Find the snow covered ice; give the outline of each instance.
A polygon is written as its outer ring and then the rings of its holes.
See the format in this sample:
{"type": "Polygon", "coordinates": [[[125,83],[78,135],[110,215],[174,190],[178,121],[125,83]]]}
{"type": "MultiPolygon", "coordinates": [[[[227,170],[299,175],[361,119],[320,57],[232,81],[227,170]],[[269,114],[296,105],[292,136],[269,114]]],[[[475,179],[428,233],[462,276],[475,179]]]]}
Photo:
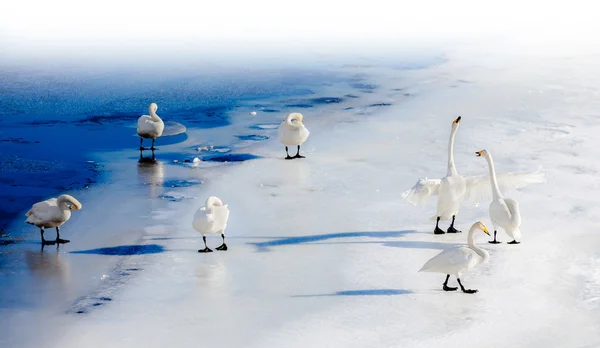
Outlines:
{"type": "MultiPolygon", "coordinates": [[[[136,164],[137,156],[118,154],[112,179],[104,185],[104,193],[90,192],[80,198],[86,207],[62,230],[73,242],[28,257],[33,280],[26,278],[3,284],[2,297],[21,292],[43,297],[33,302],[6,304],[1,310],[0,346],[5,347],[287,347],[588,347],[600,346],[600,263],[596,217],[600,215],[597,196],[599,163],[597,135],[600,131],[600,70],[596,56],[571,53],[563,55],[495,52],[487,55],[481,51],[459,47],[445,52],[445,62],[420,69],[397,69],[374,65],[359,70],[371,88],[333,85],[314,98],[360,94],[359,98],[344,98],[339,102],[319,104],[302,111],[311,135],[301,149],[306,158],[286,161],[274,128],[261,129],[267,140],[250,142],[243,150],[258,157],[252,160],[202,167],[175,164],[156,150],[157,165],[136,164]],[[488,244],[482,232],[476,238],[479,245],[490,253],[489,263],[478,266],[461,279],[467,287],[479,289],[477,295],[441,291],[444,275],[417,272],[423,264],[445,248],[466,243],[466,229],[479,219],[490,227],[486,201],[478,207],[465,201],[456,219],[460,234],[435,236],[430,218],[435,210],[435,199],[423,208],[411,206],[400,197],[421,176],[443,177],[446,170],[449,124],[459,115],[463,116],[455,145],[455,162],[463,175],[487,174],[487,164],[474,156],[476,150],[490,149],[501,172],[532,172],[542,167],[548,182],[511,192],[510,197],[519,200],[522,218],[520,245],[488,244]],[[190,225],[195,211],[209,195],[217,195],[227,203],[231,212],[227,228],[227,251],[199,254],[203,239],[190,225]],[[176,177],[203,183],[167,189],[160,185],[176,177]],[[196,198],[173,201],[158,198],[166,195],[196,198]],[[125,191],[121,185],[129,179],[139,184],[125,191]],[[45,281],[42,293],[31,288],[45,281]]],[[[184,143],[198,156],[196,139],[210,142],[212,129],[195,130],[186,125],[189,138],[184,143]]],[[[267,124],[276,123],[262,112],[249,120],[267,124]]],[[[208,245],[220,244],[220,235],[208,236],[208,245]]],[[[500,230],[497,239],[508,241],[506,234],[500,230]]]]}

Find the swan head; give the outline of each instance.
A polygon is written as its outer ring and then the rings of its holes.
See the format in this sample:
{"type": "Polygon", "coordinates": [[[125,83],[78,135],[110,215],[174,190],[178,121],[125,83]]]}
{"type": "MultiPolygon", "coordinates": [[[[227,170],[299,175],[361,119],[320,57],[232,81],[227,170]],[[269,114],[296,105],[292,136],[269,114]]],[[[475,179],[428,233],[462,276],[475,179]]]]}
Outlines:
{"type": "Polygon", "coordinates": [[[454,120],[452,124],[452,128],[455,129],[457,129],[459,125],[461,120],[461,116],[460,116],[454,120]]]}
{"type": "Polygon", "coordinates": [[[158,107],[156,103],[151,103],[149,107],[149,113],[154,113],[156,112],[158,107]]]}
{"type": "Polygon", "coordinates": [[[302,124],[303,120],[303,115],[300,113],[291,113],[287,116],[286,120],[288,124],[294,126],[298,126],[302,124]]]}
{"type": "Polygon", "coordinates": [[[484,149],[484,150],[477,151],[476,154],[477,157],[483,157],[481,156],[486,157],[488,155],[488,151],[484,149]]]}
{"type": "Polygon", "coordinates": [[[478,221],[472,225],[471,230],[475,230],[478,229],[482,231],[489,236],[490,234],[487,228],[483,222],[479,221],[478,221]]]}
{"type": "Polygon", "coordinates": [[[217,197],[215,196],[211,196],[209,197],[208,197],[205,203],[205,207],[208,208],[212,207],[213,206],[223,206],[223,202],[217,197]]]}

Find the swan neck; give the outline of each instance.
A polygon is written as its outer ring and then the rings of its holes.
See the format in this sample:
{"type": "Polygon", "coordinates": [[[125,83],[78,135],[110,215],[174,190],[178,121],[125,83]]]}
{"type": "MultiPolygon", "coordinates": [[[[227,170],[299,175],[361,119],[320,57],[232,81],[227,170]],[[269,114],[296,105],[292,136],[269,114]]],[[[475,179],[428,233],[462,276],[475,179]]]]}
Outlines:
{"type": "Polygon", "coordinates": [[[454,161],[454,153],[453,149],[454,147],[455,137],[458,127],[453,128],[451,132],[448,149],[448,166],[447,175],[457,175],[457,172],[454,161]]]}
{"type": "Polygon", "coordinates": [[[474,238],[474,234],[476,230],[476,228],[471,228],[468,234],[468,239],[467,237],[468,242],[468,246],[484,259],[484,260],[488,258],[488,254],[482,249],[478,247],[475,243],[474,238]]]}
{"type": "Polygon", "coordinates": [[[156,111],[151,108],[149,110],[149,114],[151,118],[155,121],[162,121],[160,117],[156,114],[156,111]]]}
{"type": "Polygon", "coordinates": [[[491,184],[492,188],[493,198],[496,199],[501,198],[502,196],[499,189],[497,179],[496,173],[492,157],[490,153],[488,152],[486,156],[486,159],[488,163],[489,167],[491,184]]]}
{"type": "Polygon", "coordinates": [[[286,124],[291,127],[298,128],[298,125],[292,122],[294,119],[298,119],[297,115],[291,114],[286,117],[286,124]]]}

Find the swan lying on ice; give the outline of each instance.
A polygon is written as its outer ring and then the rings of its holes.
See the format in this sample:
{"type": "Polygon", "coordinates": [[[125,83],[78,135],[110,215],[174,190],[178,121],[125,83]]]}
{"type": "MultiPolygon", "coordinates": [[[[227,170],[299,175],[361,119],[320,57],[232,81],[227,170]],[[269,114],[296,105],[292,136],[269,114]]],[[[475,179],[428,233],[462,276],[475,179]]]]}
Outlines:
{"type": "Polygon", "coordinates": [[[458,287],[448,287],[447,284],[451,274],[455,275],[462,291],[466,293],[476,293],[478,290],[465,289],[460,280],[461,274],[476,266],[480,263],[486,263],[489,259],[489,252],[476,246],[474,240],[474,232],[479,229],[488,235],[490,234],[483,222],[477,221],[470,229],[467,238],[468,242],[467,246],[460,246],[447,249],[437,255],[426,262],[419,272],[433,272],[447,274],[443,287],[443,291],[455,291],[458,287]]]}
{"type": "MultiPolygon", "coordinates": [[[[436,215],[431,218],[436,221],[435,234],[445,234],[443,230],[439,228],[439,221],[452,219],[451,225],[446,232],[451,233],[461,232],[454,228],[455,219],[465,197],[477,203],[492,196],[489,184],[489,177],[485,175],[465,177],[458,174],[454,161],[454,154],[453,149],[455,136],[460,124],[461,119],[460,115],[452,124],[448,150],[448,160],[447,175],[442,179],[436,179],[420,178],[413,187],[402,194],[402,198],[414,205],[425,205],[430,195],[438,195],[436,215]]],[[[541,183],[545,181],[544,174],[537,172],[536,173],[526,174],[504,173],[496,176],[500,189],[504,191],[521,188],[534,183],[541,183]]]]}
{"type": "Polygon", "coordinates": [[[71,210],[80,210],[82,207],[81,203],[76,199],[69,195],[64,194],[56,198],[52,198],[41,202],[35,203],[32,207],[26,214],[27,218],[25,222],[36,226],[40,228],[42,243],[44,245],[52,245],[56,243],[67,243],[70,241],[68,240],[61,239],[59,235],[60,231],[60,226],[70,219],[71,215],[71,210]],[[46,241],[44,238],[44,228],[52,228],[56,228],[57,236],[56,241],[46,241]]]}
{"type": "Polygon", "coordinates": [[[303,115],[300,113],[290,113],[280,125],[278,130],[278,134],[280,142],[285,145],[286,153],[286,159],[302,158],[306,157],[300,155],[300,147],[307,139],[310,133],[304,125],[303,122],[303,115]],[[293,157],[290,156],[288,152],[288,146],[297,146],[297,154],[293,157]]]}
{"type": "Polygon", "coordinates": [[[154,150],[154,145],[155,139],[161,136],[165,127],[163,120],[156,114],[157,108],[158,108],[156,103],[151,103],[149,107],[149,115],[144,115],[139,118],[137,128],[137,133],[140,137],[140,150],[144,150],[143,143],[143,138],[152,139],[152,145],[150,149],[154,150]]]}
{"type": "Polygon", "coordinates": [[[520,211],[518,202],[512,199],[504,199],[499,188],[493,161],[490,151],[482,150],[475,153],[479,157],[484,157],[488,163],[490,174],[490,180],[493,197],[492,201],[489,206],[489,211],[490,219],[494,227],[494,240],[489,242],[490,243],[496,244],[501,242],[496,240],[496,236],[498,227],[502,227],[513,240],[507,244],[519,244],[521,236],[520,228],[521,220],[520,211]]]}
{"type": "Polygon", "coordinates": [[[193,225],[194,229],[202,234],[205,247],[204,249],[198,250],[198,252],[212,252],[212,250],[207,247],[206,240],[206,234],[211,234],[220,233],[223,240],[223,244],[215,249],[219,250],[226,251],[227,247],[225,243],[225,238],[224,233],[226,228],[229,215],[228,205],[223,205],[223,202],[218,198],[214,196],[210,196],[205,202],[205,206],[198,209],[195,214],[192,225],[193,225]]]}

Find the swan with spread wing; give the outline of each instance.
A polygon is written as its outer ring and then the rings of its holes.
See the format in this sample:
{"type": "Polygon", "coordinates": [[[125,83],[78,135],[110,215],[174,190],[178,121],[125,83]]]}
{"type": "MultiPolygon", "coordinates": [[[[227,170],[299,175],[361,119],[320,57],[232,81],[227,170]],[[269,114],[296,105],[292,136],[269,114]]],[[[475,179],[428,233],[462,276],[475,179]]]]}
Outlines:
{"type": "MultiPolygon", "coordinates": [[[[419,179],[413,187],[402,194],[402,198],[414,205],[425,205],[431,195],[438,195],[436,215],[431,218],[436,221],[435,234],[442,234],[446,233],[439,227],[439,220],[452,220],[447,232],[452,233],[461,232],[454,228],[455,218],[464,200],[468,199],[477,203],[492,196],[492,190],[490,186],[490,177],[486,175],[464,177],[458,174],[454,161],[454,153],[453,149],[456,133],[460,124],[461,116],[453,121],[448,150],[448,160],[447,175],[442,179],[428,179],[427,177],[419,179]]],[[[500,192],[506,192],[524,187],[530,184],[545,182],[545,174],[538,171],[533,173],[504,173],[495,175],[500,192]]]]}

